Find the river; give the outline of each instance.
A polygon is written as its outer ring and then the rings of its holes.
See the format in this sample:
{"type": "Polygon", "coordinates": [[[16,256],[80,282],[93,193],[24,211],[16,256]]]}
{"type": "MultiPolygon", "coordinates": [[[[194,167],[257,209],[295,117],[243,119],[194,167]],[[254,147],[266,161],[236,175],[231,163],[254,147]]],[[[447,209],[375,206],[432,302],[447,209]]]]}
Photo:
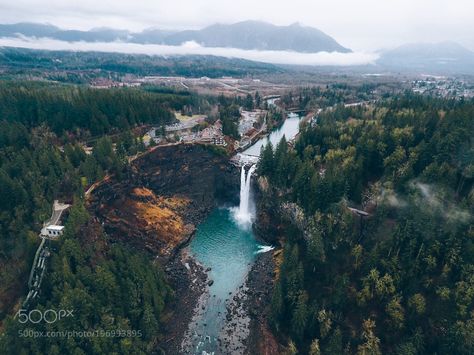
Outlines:
{"type": "MultiPolygon", "coordinates": [[[[194,354],[219,354],[219,339],[223,340],[223,330],[226,319],[226,306],[245,281],[247,275],[258,253],[270,250],[271,249],[258,243],[252,231],[251,225],[255,214],[251,192],[249,172],[243,170],[241,182],[241,203],[239,207],[226,207],[216,208],[199,226],[190,246],[190,252],[204,268],[209,268],[208,277],[213,282],[203,300],[202,305],[195,316],[188,335],[193,339],[188,339],[188,350],[194,354]]],[[[269,136],[263,138],[247,149],[242,154],[259,155],[261,147],[269,142],[276,145],[284,134],[288,140],[292,138],[298,133],[299,125],[299,116],[290,114],[281,127],[271,132],[269,136]]]]}
{"type": "Polygon", "coordinates": [[[270,141],[274,148],[280,141],[284,134],[287,140],[294,138],[299,131],[299,123],[301,117],[294,113],[290,113],[287,117],[283,124],[278,128],[274,130],[267,136],[259,140],[254,144],[241,153],[244,155],[259,156],[260,152],[262,146],[265,146],[270,141]]]}

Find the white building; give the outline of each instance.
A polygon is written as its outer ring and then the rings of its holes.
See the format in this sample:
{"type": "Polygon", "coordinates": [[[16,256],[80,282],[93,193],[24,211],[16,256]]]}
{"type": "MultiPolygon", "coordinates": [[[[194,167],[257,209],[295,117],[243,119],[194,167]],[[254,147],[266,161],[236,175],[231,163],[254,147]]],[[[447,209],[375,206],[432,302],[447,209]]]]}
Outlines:
{"type": "Polygon", "coordinates": [[[64,226],[58,225],[51,225],[44,227],[41,234],[48,237],[52,238],[56,238],[62,235],[63,234],[64,226]]]}

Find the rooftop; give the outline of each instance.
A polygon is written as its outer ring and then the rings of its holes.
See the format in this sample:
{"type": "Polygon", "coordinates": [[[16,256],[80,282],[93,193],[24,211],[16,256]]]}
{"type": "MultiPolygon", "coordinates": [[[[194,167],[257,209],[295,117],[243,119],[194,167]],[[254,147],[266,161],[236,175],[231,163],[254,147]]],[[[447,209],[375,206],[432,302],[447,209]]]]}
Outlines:
{"type": "Polygon", "coordinates": [[[51,230],[62,231],[64,228],[64,226],[58,225],[50,225],[46,227],[47,230],[51,230]]]}

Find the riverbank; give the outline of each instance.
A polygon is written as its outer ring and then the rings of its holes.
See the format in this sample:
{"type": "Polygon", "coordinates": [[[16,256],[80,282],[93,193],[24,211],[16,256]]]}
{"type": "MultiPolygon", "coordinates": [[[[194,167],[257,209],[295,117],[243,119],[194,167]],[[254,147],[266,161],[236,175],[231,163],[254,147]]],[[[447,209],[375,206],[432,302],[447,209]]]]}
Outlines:
{"type": "Polygon", "coordinates": [[[243,342],[248,334],[248,326],[250,319],[246,320],[243,313],[236,310],[233,304],[236,295],[241,291],[259,249],[258,244],[253,235],[251,229],[240,224],[238,217],[240,209],[220,207],[214,210],[203,223],[199,225],[195,236],[191,242],[190,250],[197,261],[203,265],[208,273],[209,282],[198,302],[194,315],[184,338],[182,353],[191,352],[195,354],[200,354],[204,352],[217,354],[242,353],[244,346],[243,342]]]}
{"type": "Polygon", "coordinates": [[[204,269],[189,252],[187,248],[183,248],[167,264],[165,268],[167,279],[174,292],[174,301],[167,307],[170,311],[165,320],[165,328],[166,336],[163,342],[159,345],[159,349],[163,350],[166,354],[178,354],[182,353],[182,344],[189,325],[192,321],[196,308],[202,295],[206,293],[208,278],[206,271],[204,269]]]}
{"type": "MultiPolygon", "coordinates": [[[[268,321],[270,314],[275,275],[274,251],[259,253],[251,266],[244,283],[240,285],[234,294],[230,295],[225,307],[225,322],[217,339],[218,349],[214,354],[279,354],[279,345],[269,328],[268,321]]],[[[208,340],[199,324],[209,302],[213,296],[209,290],[209,269],[205,270],[186,247],[166,266],[166,271],[169,276],[169,281],[175,292],[175,300],[169,309],[178,310],[174,312],[166,324],[166,331],[167,335],[160,347],[168,354],[190,354],[193,350],[193,338],[202,337],[204,341],[208,340]]]]}
{"type": "MultiPolygon", "coordinates": [[[[277,121],[272,121],[271,124],[264,123],[260,129],[252,135],[249,139],[249,143],[244,146],[239,148],[235,150],[235,154],[240,153],[249,155],[248,152],[258,141],[266,139],[273,134],[281,130],[285,130],[284,125],[289,116],[293,112],[289,111],[281,111],[282,115],[287,118],[277,121]]],[[[272,144],[276,144],[271,139],[272,144]]],[[[259,156],[260,152],[255,156],[259,156]]]]}
{"type": "Polygon", "coordinates": [[[300,116],[289,113],[279,126],[268,130],[268,133],[267,133],[253,144],[244,150],[241,154],[246,155],[254,156],[258,157],[260,154],[262,146],[263,146],[270,142],[275,148],[284,135],[286,137],[287,141],[292,139],[299,131],[300,116]]]}
{"type": "Polygon", "coordinates": [[[240,286],[238,290],[226,306],[227,312],[225,325],[219,339],[220,349],[222,354],[246,354],[251,355],[258,354],[275,355],[280,354],[279,345],[269,328],[268,322],[271,311],[271,302],[273,291],[275,276],[275,266],[273,252],[266,252],[258,255],[248,275],[244,284],[240,286]]]}
{"type": "Polygon", "coordinates": [[[274,254],[279,251],[272,251],[265,253],[259,254],[248,276],[246,284],[246,288],[248,288],[248,297],[245,306],[250,318],[249,331],[249,335],[245,342],[246,346],[245,353],[249,355],[258,354],[275,355],[280,353],[279,345],[269,328],[268,322],[271,311],[271,303],[275,280],[275,261],[274,254]]]}

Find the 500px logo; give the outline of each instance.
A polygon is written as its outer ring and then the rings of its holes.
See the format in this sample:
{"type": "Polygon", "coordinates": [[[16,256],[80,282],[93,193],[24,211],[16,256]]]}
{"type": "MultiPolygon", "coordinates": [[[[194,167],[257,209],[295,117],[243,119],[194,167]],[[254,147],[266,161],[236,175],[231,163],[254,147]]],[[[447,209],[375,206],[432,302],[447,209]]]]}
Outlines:
{"type": "Polygon", "coordinates": [[[36,309],[34,309],[28,312],[26,309],[21,309],[16,313],[15,318],[18,318],[19,322],[23,324],[29,322],[35,324],[42,322],[45,322],[50,324],[55,322],[64,318],[73,317],[73,310],[60,310],[48,309],[43,311],[36,309]]]}

